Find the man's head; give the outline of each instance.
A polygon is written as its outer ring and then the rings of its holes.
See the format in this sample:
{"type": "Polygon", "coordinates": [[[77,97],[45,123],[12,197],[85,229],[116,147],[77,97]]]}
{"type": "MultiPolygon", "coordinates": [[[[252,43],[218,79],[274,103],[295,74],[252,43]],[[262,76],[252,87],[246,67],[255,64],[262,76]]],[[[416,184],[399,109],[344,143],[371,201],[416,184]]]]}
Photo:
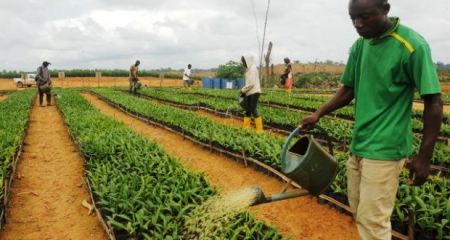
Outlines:
{"type": "Polygon", "coordinates": [[[192,67],[192,65],[190,64],[188,64],[188,69],[191,69],[192,67]]]}
{"type": "Polygon", "coordinates": [[[138,60],[136,60],[135,65],[135,66],[139,66],[140,65],[140,61],[138,60]]]}
{"type": "Polygon", "coordinates": [[[287,57],[284,58],[284,63],[287,64],[291,63],[290,62],[290,59],[287,57]]]}
{"type": "Polygon", "coordinates": [[[387,0],[350,0],[349,7],[349,14],[352,20],[353,25],[356,29],[359,35],[367,39],[374,38],[378,37],[385,33],[391,25],[391,21],[387,16],[390,9],[390,5],[387,0]]]}
{"type": "Polygon", "coordinates": [[[51,64],[51,63],[47,61],[43,61],[42,66],[47,67],[49,67],[47,66],[51,64]]]}

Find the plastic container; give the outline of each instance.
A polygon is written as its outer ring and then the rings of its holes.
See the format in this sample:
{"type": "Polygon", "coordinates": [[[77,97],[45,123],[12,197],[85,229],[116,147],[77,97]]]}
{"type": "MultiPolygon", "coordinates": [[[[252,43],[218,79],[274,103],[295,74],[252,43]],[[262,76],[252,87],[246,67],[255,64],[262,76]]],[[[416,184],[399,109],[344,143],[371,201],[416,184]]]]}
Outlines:
{"type": "Polygon", "coordinates": [[[243,86],[244,88],[245,82],[245,80],[243,79],[234,80],[236,81],[236,88],[241,89],[243,86]]]}
{"type": "Polygon", "coordinates": [[[212,88],[212,82],[211,80],[213,79],[206,77],[205,76],[202,80],[202,87],[208,89],[212,88]]]}
{"type": "Polygon", "coordinates": [[[217,78],[213,78],[215,79],[212,79],[212,88],[215,89],[220,89],[221,87],[221,79],[217,78]]]}
{"type": "Polygon", "coordinates": [[[222,89],[233,89],[235,84],[233,80],[226,79],[222,79],[221,86],[222,89]]]}

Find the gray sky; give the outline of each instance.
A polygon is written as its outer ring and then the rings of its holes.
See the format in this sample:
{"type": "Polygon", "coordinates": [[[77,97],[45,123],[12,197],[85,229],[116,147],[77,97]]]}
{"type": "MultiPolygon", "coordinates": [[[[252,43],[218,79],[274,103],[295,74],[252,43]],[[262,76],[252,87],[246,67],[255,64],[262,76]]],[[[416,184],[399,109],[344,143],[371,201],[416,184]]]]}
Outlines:
{"type": "MultiPolygon", "coordinates": [[[[126,0],[1,0],[0,5],[0,50],[0,69],[15,70],[34,70],[44,59],[52,62],[52,68],[62,69],[83,68],[127,68],[137,59],[141,59],[141,66],[146,69],[155,69],[163,67],[182,68],[189,62],[196,68],[211,68],[230,60],[238,60],[241,55],[249,53],[257,55],[258,48],[256,23],[252,8],[252,0],[197,0],[193,1],[181,0],[126,0]]],[[[280,64],[285,56],[302,62],[328,59],[345,62],[349,47],[358,36],[352,26],[347,11],[347,0],[272,0],[266,39],[274,43],[272,61],[280,64]]],[[[391,0],[391,15],[400,17],[403,24],[412,27],[428,40],[435,60],[450,63],[450,0],[391,0]]],[[[253,0],[257,17],[259,35],[262,35],[264,15],[267,0],[253,0]]]]}

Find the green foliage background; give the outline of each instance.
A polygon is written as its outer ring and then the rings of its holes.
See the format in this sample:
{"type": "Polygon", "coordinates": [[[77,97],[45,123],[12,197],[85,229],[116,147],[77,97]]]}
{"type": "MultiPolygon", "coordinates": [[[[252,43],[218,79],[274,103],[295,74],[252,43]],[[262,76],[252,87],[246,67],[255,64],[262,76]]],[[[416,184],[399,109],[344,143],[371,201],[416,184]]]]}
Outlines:
{"type": "Polygon", "coordinates": [[[244,72],[242,64],[239,63],[231,60],[232,61],[230,61],[223,65],[219,65],[219,67],[217,71],[217,77],[219,78],[232,79],[239,79],[243,78],[244,74],[244,72]]]}

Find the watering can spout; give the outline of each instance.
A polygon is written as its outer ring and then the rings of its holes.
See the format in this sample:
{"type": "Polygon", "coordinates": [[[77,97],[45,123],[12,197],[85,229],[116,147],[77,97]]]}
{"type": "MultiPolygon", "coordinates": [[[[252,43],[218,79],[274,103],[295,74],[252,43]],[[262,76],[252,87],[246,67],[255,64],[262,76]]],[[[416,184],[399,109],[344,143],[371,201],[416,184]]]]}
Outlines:
{"type": "Polygon", "coordinates": [[[265,195],[260,187],[259,186],[252,189],[255,191],[255,198],[252,204],[250,205],[253,206],[267,203],[284,200],[304,196],[309,194],[309,192],[308,191],[304,189],[300,189],[289,192],[285,192],[268,196],[265,195]]]}
{"type": "Polygon", "coordinates": [[[257,186],[252,188],[252,192],[253,190],[255,195],[252,205],[251,203],[251,206],[259,205],[265,203],[267,203],[267,199],[264,193],[261,188],[262,187],[257,186]]]}

